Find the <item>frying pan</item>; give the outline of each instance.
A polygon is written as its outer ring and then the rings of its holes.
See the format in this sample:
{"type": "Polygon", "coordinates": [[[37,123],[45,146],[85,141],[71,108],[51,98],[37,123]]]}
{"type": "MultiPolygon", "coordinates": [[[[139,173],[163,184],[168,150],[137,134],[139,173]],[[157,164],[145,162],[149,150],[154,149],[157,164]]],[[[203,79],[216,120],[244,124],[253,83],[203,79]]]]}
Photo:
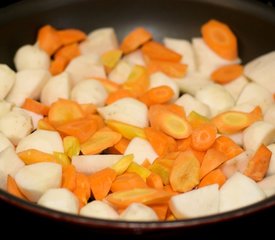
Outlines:
{"type": "MultiPolygon", "coordinates": [[[[25,44],[34,43],[38,28],[48,23],[58,28],[78,28],[86,32],[97,28],[110,26],[115,28],[120,40],[132,29],[137,26],[144,26],[149,29],[157,40],[161,41],[166,36],[177,38],[191,39],[193,37],[200,36],[200,26],[211,18],[215,18],[228,24],[238,37],[239,51],[240,56],[244,63],[260,55],[275,49],[275,11],[259,3],[251,1],[229,0],[131,0],[47,0],[39,1],[32,0],[21,2],[0,11],[0,62],[13,67],[13,57],[16,49],[25,44]]],[[[42,219],[49,219],[54,222],[60,222],[89,229],[101,234],[125,233],[147,234],[151,236],[170,235],[198,227],[209,226],[221,221],[232,221],[252,215],[260,214],[264,211],[274,211],[275,205],[275,195],[263,201],[241,209],[213,216],[169,222],[115,222],[81,217],[49,210],[30,203],[25,202],[12,196],[5,192],[0,190],[0,203],[26,213],[27,212],[42,219]]]]}

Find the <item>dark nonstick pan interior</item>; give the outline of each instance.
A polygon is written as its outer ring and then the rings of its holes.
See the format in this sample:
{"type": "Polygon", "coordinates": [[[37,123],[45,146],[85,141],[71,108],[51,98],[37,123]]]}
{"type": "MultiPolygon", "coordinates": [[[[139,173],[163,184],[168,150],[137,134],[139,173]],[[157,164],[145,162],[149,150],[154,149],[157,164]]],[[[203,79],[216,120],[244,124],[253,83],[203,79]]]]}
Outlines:
{"type": "MultiPolygon", "coordinates": [[[[1,11],[0,16],[0,62],[13,66],[13,57],[17,48],[24,44],[34,44],[38,28],[46,24],[50,24],[57,28],[78,28],[87,32],[102,27],[114,27],[120,40],[135,26],[144,26],[149,29],[157,40],[161,41],[164,36],[189,39],[200,36],[200,26],[210,19],[215,18],[228,24],[238,37],[240,57],[244,63],[262,54],[275,49],[275,11],[254,1],[228,0],[123,0],[49,0],[37,1],[33,0],[21,2],[1,11]]],[[[170,231],[178,230],[210,224],[221,221],[225,221],[261,211],[267,208],[275,208],[275,197],[266,200],[246,208],[217,216],[167,223],[130,223],[101,221],[64,214],[44,209],[17,199],[0,190],[0,199],[11,204],[36,214],[56,221],[60,220],[67,223],[73,223],[103,232],[108,228],[110,232],[118,232],[122,231],[134,233],[170,231]]]]}

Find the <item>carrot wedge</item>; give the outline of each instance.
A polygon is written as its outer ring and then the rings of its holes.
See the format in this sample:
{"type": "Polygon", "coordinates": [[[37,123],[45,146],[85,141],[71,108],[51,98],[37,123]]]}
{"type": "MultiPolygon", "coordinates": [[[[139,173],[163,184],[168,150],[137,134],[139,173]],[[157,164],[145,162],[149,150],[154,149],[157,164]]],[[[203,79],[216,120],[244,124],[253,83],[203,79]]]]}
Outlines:
{"type": "Polygon", "coordinates": [[[89,176],[89,180],[91,189],[94,197],[97,200],[101,200],[106,197],[109,192],[111,188],[112,183],[114,180],[116,176],[116,172],[112,169],[110,168],[106,168],[104,169],[99,171],[89,176]]]}
{"type": "Polygon", "coordinates": [[[106,100],[106,103],[107,105],[111,104],[116,101],[120,99],[128,97],[132,97],[132,98],[136,96],[129,90],[125,89],[118,89],[110,93],[109,94],[106,100]]]}
{"type": "Polygon", "coordinates": [[[48,114],[49,108],[49,107],[35,100],[30,98],[26,98],[25,101],[21,107],[25,109],[41,115],[45,115],[44,116],[48,114]]]}
{"type": "Polygon", "coordinates": [[[55,57],[55,59],[51,61],[49,70],[52,75],[54,76],[59,74],[64,71],[68,63],[68,60],[66,58],[62,57],[55,57]]]}
{"type": "Polygon", "coordinates": [[[201,181],[198,187],[200,188],[201,187],[208,186],[206,185],[218,184],[220,188],[225,182],[226,181],[226,177],[220,169],[215,169],[206,175],[201,181]]]}
{"type": "Polygon", "coordinates": [[[210,172],[218,167],[227,160],[227,159],[226,155],[213,148],[209,148],[211,149],[208,149],[203,159],[200,169],[200,179],[201,179],[210,172]]]}
{"type": "Polygon", "coordinates": [[[17,153],[18,157],[26,164],[32,164],[42,162],[48,162],[57,163],[57,159],[54,156],[54,155],[46,153],[43,152],[35,149],[30,149],[17,153]]]}
{"type": "Polygon", "coordinates": [[[115,206],[119,208],[125,208],[131,204],[132,203],[142,203],[147,205],[156,204],[162,204],[167,203],[167,202],[172,195],[172,194],[169,193],[163,190],[159,190],[152,188],[136,188],[134,189],[125,191],[121,191],[110,194],[105,199],[115,206]]]}
{"type": "Polygon", "coordinates": [[[85,174],[79,173],[77,171],[76,176],[76,186],[73,192],[75,195],[79,200],[80,208],[83,206],[87,204],[88,199],[90,198],[91,194],[90,184],[88,176],[84,175],[85,174]]]}
{"type": "Polygon", "coordinates": [[[211,74],[211,78],[214,82],[222,84],[225,84],[230,82],[242,75],[243,71],[243,66],[242,66],[238,64],[231,64],[233,65],[229,65],[223,66],[217,69],[211,74]]]}
{"type": "Polygon", "coordinates": [[[259,181],[263,179],[268,169],[272,153],[266,146],[262,144],[257,150],[256,152],[249,161],[246,169],[244,173],[247,176],[251,178],[256,181],[259,181]]]}
{"type": "Polygon", "coordinates": [[[57,58],[62,57],[66,59],[67,61],[67,63],[73,59],[74,58],[80,55],[80,50],[78,44],[74,43],[72,44],[70,44],[63,47],[58,50],[55,55],[54,58],[57,58]]]}
{"type": "Polygon", "coordinates": [[[86,39],[87,35],[83,32],[77,29],[63,29],[65,30],[61,30],[57,31],[57,33],[63,45],[66,45],[82,41],[86,39]]]}
{"type": "Polygon", "coordinates": [[[237,40],[236,37],[229,27],[225,24],[216,20],[210,20],[202,26],[201,30],[203,38],[203,39],[208,46],[216,53],[221,57],[228,60],[233,60],[237,58],[238,54],[237,40]]]}
{"type": "Polygon", "coordinates": [[[106,131],[105,129],[100,129],[89,138],[88,140],[81,144],[80,149],[81,147],[81,152],[86,155],[89,154],[97,154],[110,147],[117,143],[121,138],[121,134],[118,133],[111,130],[106,131]]]}
{"type": "Polygon", "coordinates": [[[51,56],[62,46],[62,42],[59,35],[57,30],[51,26],[50,25],[46,25],[39,29],[38,34],[38,43],[39,47],[49,54],[51,56]]]}
{"type": "Polygon", "coordinates": [[[140,27],[138,27],[131,32],[124,38],[120,47],[121,50],[126,54],[135,50],[140,46],[148,41],[152,38],[152,34],[144,28],[140,27]]]}
{"type": "Polygon", "coordinates": [[[7,181],[7,191],[11,194],[17,197],[22,199],[27,200],[27,199],[20,191],[17,185],[15,180],[9,175],[8,174],[7,181]]]}
{"type": "Polygon", "coordinates": [[[73,191],[76,187],[76,181],[77,175],[75,167],[73,165],[69,164],[69,165],[62,168],[62,188],[66,188],[71,191],[73,191]]]}
{"type": "Polygon", "coordinates": [[[167,48],[163,45],[159,43],[154,41],[151,41],[143,45],[142,50],[143,55],[151,60],[167,61],[174,62],[178,62],[181,60],[182,56],[175,52],[167,48]]]}

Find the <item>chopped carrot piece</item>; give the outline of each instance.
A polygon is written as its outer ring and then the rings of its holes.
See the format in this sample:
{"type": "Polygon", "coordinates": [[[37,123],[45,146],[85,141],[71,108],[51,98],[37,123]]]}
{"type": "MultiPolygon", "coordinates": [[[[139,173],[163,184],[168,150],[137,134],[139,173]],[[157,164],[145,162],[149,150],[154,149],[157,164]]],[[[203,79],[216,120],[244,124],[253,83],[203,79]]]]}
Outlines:
{"type": "Polygon", "coordinates": [[[200,168],[200,179],[201,179],[210,172],[218,167],[227,160],[227,159],[226,155],[213,148],[209,148],[211,149],[208,149],[205,155],[200,168]]]}
{"type": "Polygon", "coordinates": [[[85,115],[95,114],[97,111],[97,106],[91,103],[86,103],[88,104],[80,104],[80,106],[82,110],[85,115]]]}
{"type": "Polygon", "coordinates": [[[109,94],[106,100],[106,104],[109,105],[118,100],[124,98],[129,97],[134,98],[135,95],[129,90],[125,89],[119,89],[110,93],[109,94]]]}
{"type": "Polygon", "coordinates": [[[32,164],[42,162],[48,162],[57,163],[57,161],[54,155],[46,153],[43,152],[35,149],[30,149],[17,153],[18,157],[26,164],[32,164]]]}
{"type": "Polygon", "coordinates": [[[124,38],[120,47],[122,51],[126,54],[135,50],[142,45],[151,39],[152,37],[151,33],[144,28],[142,27],[138,27],[131,32],[124,38]]]}
{"type": "Polygon", "coordinates": [[[148,63],[148,71],[150,75],[156,72],[162,71],[160,72],[162,72],[168,76],[175,78],[183,78],[186,74],[188,66],[185,64],[178,62],[165,61],[153,60],[149,60],[148,63]]]}
{"type": "Polygon", "coordinates": [[[101,82],[104,87],[107,91],[107,92],[111,93],[117,91],[120,87],[120,85],[108,79],[101,78],[97,77],[92,77],[95,79],[101,82]]]}
{"type": "Polygon", "coordinates": [[[135,65],[132,70],[128,78],[123,84],[123,88],[129,90],[134,96],[139,97],[143,95],[147,90],[149,86],[149,76],[146,68],[142,66],[136,65],[135,65]]]}
{"type": "Polygon", "coordinates": [[[125,191],[137,188],[147,188],[146,182],[137,174],[135,173],[130,173],[126,172],[121,175],[116,177],[112,184],[111,189],[112,192],[125,191]]]}
{"type": "Polygon", "coordinates": [[[150,171],[160,176],[164,185],[168,185],[170,183],[169,178],[170,173],[173,165],[175,161],[167,158],[159,158],[155,160],[149,168],[150,171]]]}
{"type": "Polygon", "coordinates": [[[106,123],[106,125],[115,131],[119,133],[125,138],[130,140],[134,138],[134,137],[138,137],[146,139],[144,129],[131,125],[121,122],[114,120],[108,120],[104,122],[106,123]]]}
{"type": "Polygon", "coordinates": [[[149,188],[136,188],[134,189],[125,191],[121,191],[110,194],[105,199],[115,206],[119,208],[124,208],[128,206],[132,203],[142,203],[148,205],[159,204],[163,204],[167,203],[167,202],[171,196],[171,194],[165,191],[157,189],[149,188]]]}
{"type": "Polygon", "coordinates": [[[122,56],[122,51],[118,49],[113,49],[115,50],[110,50],[104,53],[100,58],[101,62],[104,66],[108,74],[109,73],[110,73],[113,68],[114,68],[121,58],[122,56]]]}
{"type": "Polygon", "coordinates": [[[243,74],[243,66],[242,66],[238,64],[231,64],[233,65],[229,65],[223,66],[214,71],[211,75],[211,79],[215,82],[217,83],[224,84],[228,83],[234,80],[243,74]]]}
{"type": "Polygon", "coordinates": [[[176,143],[174,139],[172,137],[168,136],[160,131],[151,127],[149,127],[144,129],[145,135],[148,140],[152,146],[159,156],[162,156],[175,149],[176,147],[176,143]]]}
{"type": "Polygon", "coordinates": [[[21,107],[25,109],[41,115],[45,115],[44,116],[48,114],[49,108],[49,107],[44,104],[41,103],[35,100],[30,98],[26,98],[25,101],[21,107]]]}
{"type": "Polygon", "coordinates": [[[255,109],[250,113],[241,112],[235,111],[229,111],[221,113],[216,116],[212,119],[212,121],[215,125],[220,133],[222,133],[229,134],[238,132],[244,129],[256,121],[260,120],[261,116],[261,114],[257,107],[256,111],[255,109]]]}
{"type": "Polygon", "coordinates": [[[79,173],[77,171],[76,176],[76,186],[73,192],[78,199],[79,201],[80,208],[87,204],[88,199],[90,198],[91,194],[90,184],[88,176],[84,175],[85,174],[79,173]]]}
{"type": "Polygon", "coordinates": [[[86,155],[89,154],[96,154],[100,153],[104,150],[112,146],[118,142],[121,138],[121,134],[118,133],[111,130],[109,131],[107,131],[103,128],[93,134],[88,140],[81,144],[80,149],[81,147],[81,152],[86,155]]]}
{"type": "Polygon", "coordinates": [[[133,161],[134,157],[134,155],[132,154],[127,155],[123,156],[120,160],[113,165],[112,164],[111,168],[116,171],[117,175],[120,175],[124,173],[133,161]]]}
{"type": "Polygon", "coordinates": [[[199,161],[201,166],[203,160],[206,153],[206,151],[198,151],[194,149],[190,148],[189,151],[190,149],[199,161]]]}
{"type": "Polygon", "coordinates": [[[96,114],[89,114],[85,117],[88,119],[96,121],[98,128],[99,129],[103,128],[104,126],[105,128],[105,124],[103,119],[100,115],[96,114]]]}
{"type": "Polygon", "coordinates": [[[203,124],[208,123],[211,121],[206,117],[201,115],[194,111],[190,112],[190,113],[187,118],[189,122],[193,129],[194,129],[202,125],[203,124]]]}
{"type": "Polygon", "coordinates": [[[41,129],[46,130],[56,131],[55,127],[50,124],[52,123],[50,123],[48,118],[46,117],[42,119],[41,118],[38,122],[38,126],[37,129],[41,129]]]}
{"type": "Polygon", "coordinates": [[[116,173],[113,169],[109,168],[105,168],[105,169],[99,171],[89,176],[89,180],[91,189],[94,197],[97,200],[101,200],[106,197],[110,190],[113,182],[116,177],[116,173]]]}
{"type": "Polygon", "coordinates": [[[163,45],[159,43],[154,41],[151,41],[143,45],[142,49],[141,49],[144,56],[145,56],[151,60],[167,61],[174,62],[178,62],[181,60],[182,56],[175,52],[167,48],[163,45]]]}
{"type": "Polygon", "coordinates": [[[172,151],[163,156],[164,159],[169,159],[174,160],[178,157],[181,152],[180,150],[178,151],[172,151]]]}
{"type": "Polygon", "coordinates": [[[225,24],[216,20],[210,20],[202,26],[201,30],[203,38],[203,39],[208,46],[216,53],[221,57],[228,60],[233,60],[237,58],[238,54],[237,40],[236,37],[229,27],[225,24]]]}
{"type": "Polygon", "coordinates": [[[148,106],[150,106],[156,104],[161,104],[169,102],[172,98],[174,94],[173,90],[170,87],[166,86],[160,86],[148,90],[138,99],[148,106]]]}
{"type": "Polygon", "coordinates": [[[259,181],[263,179],[269,167],[270,160],[272,155],[272,153],[266,146],[262,144],[257,150],[255,153],[249,161],[246,169],[245,170],[244,174],[256,181],[259,181]]]}
{"type": "Polygon", "coordinates": [[[201,187],[208,186],[206,185],[218,184],[220,188],[225,182],[226,181],[226,177],[220,169],[215,169],[206,175],[201,181],[198,187],[200,188],[201,187]]]}
{"type": "Polygon", "coordinates": [[[77,119],[58,126],[56,128],[58,131],[68,136],[73,136],[77,138],[78,138],[79,142],[82,143],[88,140],[98,129],[97,123],[96,121],[91,119],[84,118],[82,119],[77,119]]]}
{"type": "Polygon", "coordinates": [[[149,168],[151,165],[150,161],[147,159],[145,159],[141,165],[143,167],[149,169],[149,168]]]}
{"type": "Polygon", "coordinates": [[[188,137],[184,139],[180,139],[176,141],[177,143],[178,152],[179,151],[184,151],[190,148],[191,144],[191,136],[188,137]]]}
{"type": "Polygon", "coordinates": [[[248,113],[248,114],[250,120],[250,124],[255,123],[253,122],[259,121],[263,119],[263,115],[262,110],[260,106],[256,106],[252,111],[248,113]]]}
{"type": "Polygon", "coordinates": [[[61,30],[57,31],[57,33],[63,45],[73,44],[84,40],[86,39],[87,35],[83,32],[78,29],[63,29],[65,30],[61,30]]]}
{"type": "Polygon", "coordinates": [[[124,154],[130,142],[131,141],[125,138],[123,136],[113,147],[119,152],[117,153],[124,154]]]}
{"type": "Polygon", "coordinates": [[[132,162],[127,169],[126,172],[133,173],[135,173],[138,174],[145,182],[147,178],[151,173],[151,171],[144,167],[140,165],[135,162],[132,162]]]}
{"type": "Polygon", "coordinates": [[[179,155],[174,161],[170,174],[169,178],[171,186],[174,191],[183,192],[189,191],[199,184],[199,180],[200,166],[199,160],[196,158],[192,151],[187,150],[183,152],[179,154],[179,155]]]}
{"type": "Polygon", "coordinates": [[[232,140],[228,137],[224,136],[218,136],[220,137],[216,138],[214,145],[213,143],[213,148],[223,153],[224,153],[228,160],[238,155],[244,151],[243,149],[232,140]]]}
{"type": "Polygon", "coordinates": [[[67,61],[67,63],[73,59],[74,58],[80,55],[80,50],[78,44],[74,43],[73,44],[67,45],[59,49],[56,53],[54,57],[57,58],[62,57],[66,59],[67,61]]]}
{"type": "Polygon", "coordinates": [[[163,190],[170,193],[172,195],[177,195],[179,192],[174,191],[171,185],[169,183],[168,185],[164,185],[163,190]]]}
{"type": "Polygon", "coordinates": [[[17,185],[15,180],[14,179],[14,178],[9,175],[8,174],[7,181],[7,192],[17,197],[22,199],[27,200],[27,199],[20,191],[17,185]]]}
{"type": "Polygon", "coordinates": [[[197,128],[193,129],[191,136],[191,147],[196,150],[199,151],[204,151],[208,149],[214,144],[216,137],[217,133],[217,129],[214,125],[210,123],[206,123],[197,128]]]}
{"type": "Polygon", "coordinates": [[[62,46],[62,42],[59,35],[57,30],[51,26],[50,25],[46,25],[39,29],[37,38],[39,47],[49,54],[51,56],[62,46]]]}
{"type": "Polygon", "coordinates": [[[59,99],[59,100],[53,103],[50,107],[48,115],[49,121],[53,126],[56,126],[61,125],[74,120],[80,119],[85,117],[85,116],[80,106],[80,105],[73,101],[64,99],[59,99]]]}
{"type": "Polygon", "coordinates": [[[152,188],[159,189],[163,189],[163,183],[161,178],[158,174],[152,173],[147,177],[146,181],[147,185],[152,188]]]}
{"type": "Polygon", "coordinates": [[[71,191],[75,191],[74,190],[76,187],[76,183],[77,173],[75,168],[76,167],[71,164],[68,165],[62,168],[62,185],[61,183],[62,188],[66,188],[71,191]]]}
{"type": "Polygon", "coordinates": [[[163,221],[167,218],[166,217],[168,210],[168,204],[163,204],[159,205],[151,205],[150,207],[154,210],[157,215],[159,219],[159,220],[163,221]]]}
{"type": "Polygon", "coordinates": [[[62,57],[56,57],[55,59],[51,61],[50,68],[50,73],[54,76],[59,74],[63,72],[65,69],[68,63],[68,60],[66,58],[62,57]]]}

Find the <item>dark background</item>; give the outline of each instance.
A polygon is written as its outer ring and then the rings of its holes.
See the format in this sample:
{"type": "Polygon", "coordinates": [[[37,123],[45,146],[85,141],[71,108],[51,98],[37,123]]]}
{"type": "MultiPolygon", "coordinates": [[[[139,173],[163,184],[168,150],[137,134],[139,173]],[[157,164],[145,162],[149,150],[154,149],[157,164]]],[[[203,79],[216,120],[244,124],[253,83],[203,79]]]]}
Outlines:
{"type": "MultiPolygon", "coordinates": [[[[168,233],[141,235],[143,236],[131,236],[108,233],[109,232],[99,234],[89,229],[57,222],[39,217],[31,213],[1,202],[0,207],[0,219],[1,223],[0,228],[0,239],[9,239],[15,237],[26,239],[60,239],[65,240],[74,238],[78,240],[87,239],[99,239],[103,240],[108,239],[112,240],[117,239],[167,239],[171,238],[171,231],[168,233]]],[[[269,209],[257,214],[241,218],[237,220],[224,222],[215,224],[198,229],[193,229],[181,231],[173,231],[174,239],[179,238],[183,240],[188,239],[228,239],[253,238],[259,236],[261,240],[270,236],[274,239],[273,235],[275,223],[275,208],[269,209]]],[[[19,1],[19,0],[0,1],[0,7],[4,7],[19,1]]],[[[275,0],[270,1],[266,0],[256,0],[275,7],[275,0]]],[[[44,0],[36,0],[40,2],[44,0]]]]}

